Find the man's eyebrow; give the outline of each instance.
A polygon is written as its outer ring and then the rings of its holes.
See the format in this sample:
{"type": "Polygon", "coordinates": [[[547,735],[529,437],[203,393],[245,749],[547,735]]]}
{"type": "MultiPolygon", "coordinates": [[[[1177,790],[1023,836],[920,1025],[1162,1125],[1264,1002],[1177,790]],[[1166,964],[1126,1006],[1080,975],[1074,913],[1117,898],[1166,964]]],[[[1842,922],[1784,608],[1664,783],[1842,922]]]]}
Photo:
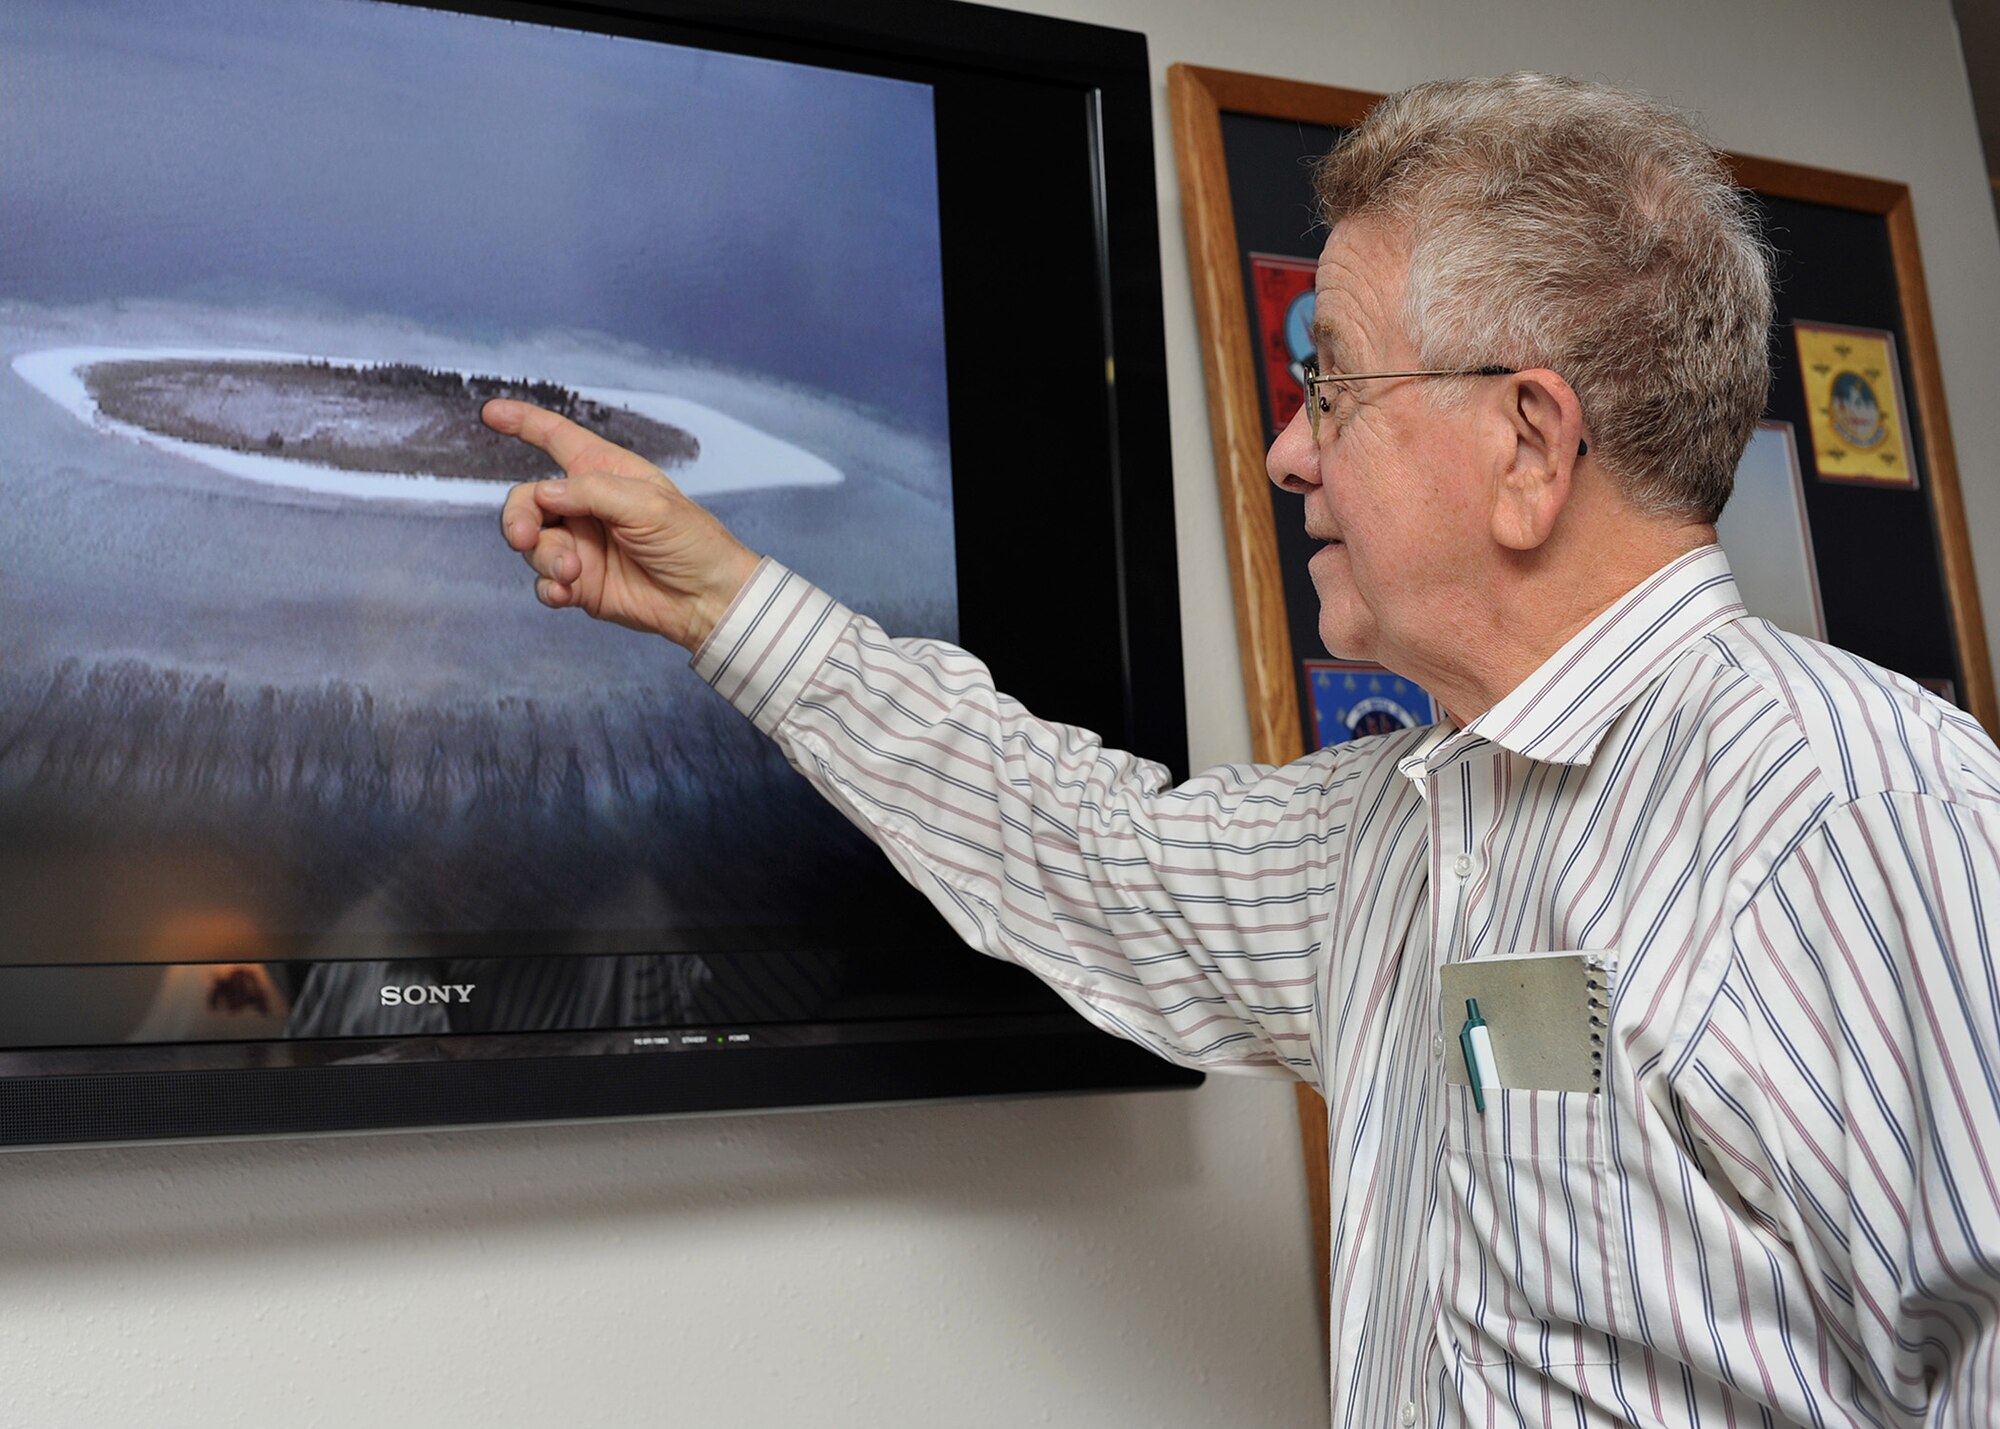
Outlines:
{"type": "Polygon", "coordinates": [[[1326,356],[1331,370],[1338,372],[1347,370],[1346,349],[1335,326],[1328,320],[1316,315],[1309,321],[1308,330],[1317,350],[1326,356]]]}

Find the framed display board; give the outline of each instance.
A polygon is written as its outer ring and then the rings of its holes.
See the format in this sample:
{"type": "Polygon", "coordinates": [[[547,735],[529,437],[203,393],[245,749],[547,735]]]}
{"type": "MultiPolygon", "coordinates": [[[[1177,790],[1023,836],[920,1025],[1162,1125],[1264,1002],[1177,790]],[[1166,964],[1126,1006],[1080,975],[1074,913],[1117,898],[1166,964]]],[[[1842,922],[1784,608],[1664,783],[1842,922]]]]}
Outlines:
{"type": "MultiPolygon", "coordinates": [[[[1991,732],[2000,726],[1909,190],[1899,183],[1731,154],[1736,180],[1756,195],[1779,263],[1771,397],[1718,530],[1751,612],[1910,676],[1971,712],[1991,732]]],[[[1255,759],[1280,764],[1326,744],[1436,717],[1427,693],[1386,671],[1327,659],[1319,640],[1300,498],[1267,481],[1263,454],[1303,399],[1297,365],[1306,352],[1315,260],[1324,239],[1311,186],[1311,166],[1381,95],[1177,64],[1168,73],[1183,204],[1255,759]]],[[[1302,1086],[1298,1104],[1322,1298],[1326,1291],[1329,1213],[1325,1105],[1302,1086]]]]}

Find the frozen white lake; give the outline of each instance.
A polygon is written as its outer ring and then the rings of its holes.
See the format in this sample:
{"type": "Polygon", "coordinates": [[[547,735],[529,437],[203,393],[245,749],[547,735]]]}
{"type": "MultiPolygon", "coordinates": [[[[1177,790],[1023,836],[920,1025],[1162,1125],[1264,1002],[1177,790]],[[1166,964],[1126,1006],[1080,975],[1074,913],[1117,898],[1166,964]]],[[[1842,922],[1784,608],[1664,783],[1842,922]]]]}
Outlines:
{"type": "MultiPolygon", "coordinates": [[[[21,353],[12,360],[13,370],[26,382],[89,426],[193,460],[230,476],[257,483],[330,495],[475,507],[497,507],[511,484],[382,472],[359,472],[185,441],[106,417],[99,409],[80,373],[100,362],[161,360],[281,362],[302,364],[313,361],[357,369],[372,363],[328,353],[307,354],[247,348],[64,346],[21,353]]],[[[580,396],[602,404],[622,407],[691,433],[701,445],[698,457],[670,473],[679,488],[697,500],[770,488],[835,486],[844,474],[824,458],[696,401],[655,392],[609,387],[575,387],[580,396]]],[[[471,376],[477,367],[459,367],[461,375],[471,376]]]]}

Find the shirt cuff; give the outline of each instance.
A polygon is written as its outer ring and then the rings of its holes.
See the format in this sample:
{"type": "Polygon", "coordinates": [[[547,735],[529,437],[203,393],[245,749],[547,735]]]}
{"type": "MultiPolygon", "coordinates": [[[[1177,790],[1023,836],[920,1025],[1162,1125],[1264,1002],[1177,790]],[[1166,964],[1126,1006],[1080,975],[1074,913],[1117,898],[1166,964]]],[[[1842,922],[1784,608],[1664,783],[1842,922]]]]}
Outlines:
{"type": "Polygon", "coordinates": [[[765,557],[692,658],[692,669],[768,735],[773,734],[854,617],[850,610],[779,563],[765,557]]]}

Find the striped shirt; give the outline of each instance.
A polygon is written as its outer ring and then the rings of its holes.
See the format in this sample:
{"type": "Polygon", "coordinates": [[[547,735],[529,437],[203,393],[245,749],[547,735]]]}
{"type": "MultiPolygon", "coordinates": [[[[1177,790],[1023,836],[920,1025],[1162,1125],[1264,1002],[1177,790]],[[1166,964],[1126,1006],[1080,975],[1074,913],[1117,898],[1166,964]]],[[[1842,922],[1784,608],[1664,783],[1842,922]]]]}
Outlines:
{"type": "Polygon", "coordinates": [[[1024,712],[966,653],[936,642],[896,642],[777,564],[765,564],[696,657],[696,669],[779,743],[977,948],[1031,968],[1096,1024],[1200,1068],[1299,1076],[1326,1095],[1332,1165],[1332,1422],[1347,1425],[1978,1425],[2000,1424],[2000,988],[1985,912],[2000,896],[2000,754],[1976,724],[1899,676],[1746,615],[1719,548],[1680,557],[1625,595],[1479,719],[1355,740],[1278,769],[1230,765],[1171,788],[1164,769],[1024,712]],[[1446,1073],[1459,1031],[1440,1014],[1439,967],[1458,960],[1553,950],[1600,950],[1616,964],[1601,1092],[1494,1089],[1482,1115],[1446,1073]]]}

